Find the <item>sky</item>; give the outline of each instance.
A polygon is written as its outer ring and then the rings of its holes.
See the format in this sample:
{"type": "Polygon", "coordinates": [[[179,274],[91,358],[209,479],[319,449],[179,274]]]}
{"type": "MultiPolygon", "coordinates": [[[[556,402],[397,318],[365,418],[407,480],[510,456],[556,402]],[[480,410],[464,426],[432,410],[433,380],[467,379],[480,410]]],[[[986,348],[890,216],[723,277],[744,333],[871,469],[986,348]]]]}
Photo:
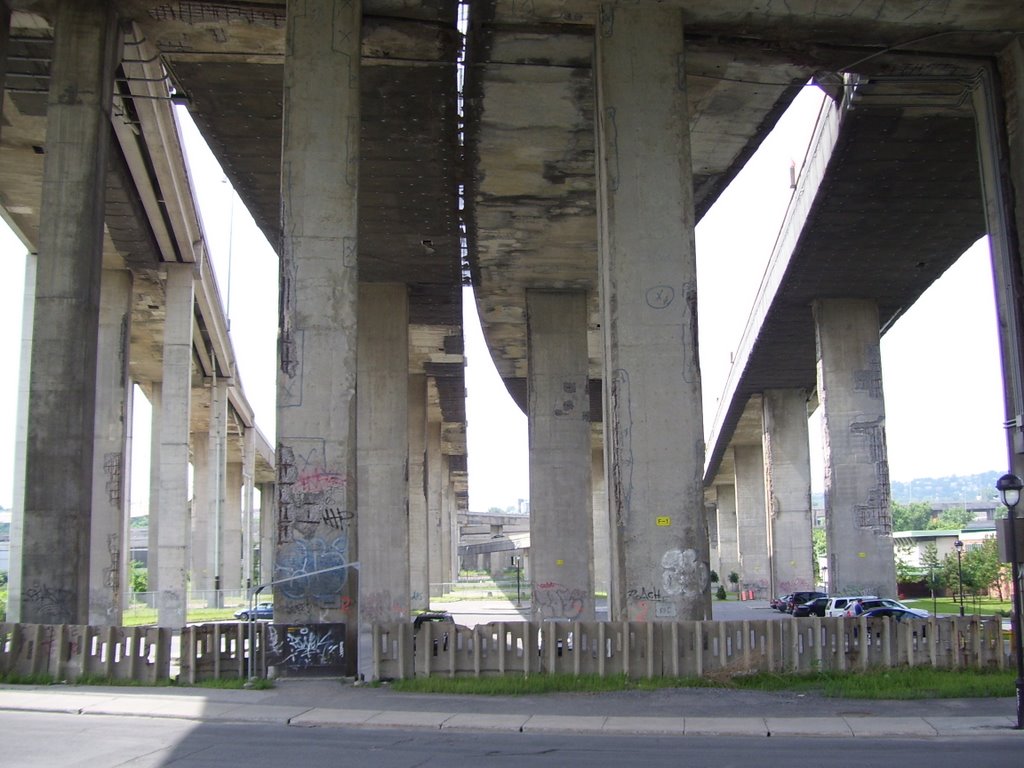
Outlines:
{"type": "MultiPolygon", "coordinates": [[[[1004,469],[1006,465],[1002,388],[988,243],[984,239],[966,253],[885,335],[881,341],[890,477],[896,481],[1004,469]]],[[[823,94],[808,86],[743,171],[696,228],[698,301],[705,430],[709,432],[728,371],[790,197],[790,168],[800,166],[823,94]]],[[[261,430],[273,444],[275,421],[277,290],[277,259],[185,114],[179,115],[196,193],[224,303],[229,309],[230,331],[244,388],[261,430]]],[[[466,325],[470,507],[474,510],[514,507],[529,497],[526,419],[507,394],[484,347],[470,293],[466,293],[466,325]]],[[[0,360],[7,361],[7,376],[0,376],[0,506],[10,508],[13,496],[13,471],[25,247],[6,227],[0,226],[0,256],[7,267],[0,285],[0,317],[7,332],[0,336],[0,360]]],[[[144,514],[148,485],[148,406],[140,396],[135,406],[132,501],[134,514],[144,514]]],[[[813,490],[822,490],[820,420],[810,421],[813,490]]]]}

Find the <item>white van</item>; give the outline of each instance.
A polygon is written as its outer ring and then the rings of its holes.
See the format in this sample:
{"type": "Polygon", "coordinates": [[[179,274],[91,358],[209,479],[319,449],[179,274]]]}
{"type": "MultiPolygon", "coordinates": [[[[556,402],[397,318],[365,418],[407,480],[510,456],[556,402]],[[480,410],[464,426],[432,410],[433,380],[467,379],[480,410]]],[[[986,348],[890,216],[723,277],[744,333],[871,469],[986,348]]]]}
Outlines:
{"type": "Polygon", "coordinates": [[[844,616],[855,601],[860,600],[878,599],[876,595],[852,595],[846,596],[830,597],[825,608],[825,617],[835,617],[844,616]]]}

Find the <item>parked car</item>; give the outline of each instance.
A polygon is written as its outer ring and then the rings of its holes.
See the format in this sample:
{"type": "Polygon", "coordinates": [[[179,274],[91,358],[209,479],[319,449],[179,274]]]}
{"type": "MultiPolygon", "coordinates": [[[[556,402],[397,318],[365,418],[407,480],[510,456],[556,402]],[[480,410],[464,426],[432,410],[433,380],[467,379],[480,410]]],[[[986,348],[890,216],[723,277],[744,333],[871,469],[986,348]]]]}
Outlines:
{"type": "Polygon", "coordinates": [[[845,616],[848,609],[858,600],[875,600],[879,599],[877,595],[847,595],[831,597],[826,607],[825,614],[826,617],[836,617],[845,616]]]}
{"type": "MultiPolygon", "coordinates": [[[[270,602],[261,602],[256,605],[253,611],[253,618],[257,620],[273,620],[273,604],[270,602]]],[[[237,611],[234,615],[236,619],[246,621],[250,620],[250,610],[248,608],[237,611]]]]}
{"type": "Polygon", "coordinates": [[[785,612],[786,606],[791,595],[791,594],[780,595],[770,600],[769,605],[770,608],[777,610],[781,612],[785,612]]]}
{"type": "Polygon", "coordinates": [[[915,615],[920,618],[926,618],[930,616],[929,611],[923,609],[911,608],[897,600],[889,598],[879,598],[875,599],[866,599],[861,602],[865,612],[881,608],[893,608],[905,611],[915,615]]]}
{"type": "Polygon", "coordinates": [[[792,614],[796,606],[821,597],[827,597],[826,593],[817,591],[799,591],[791,594],[785,612],[792,614]]]}
{"type": "Polygon", "coordinates": [[[796,606],[792,612],[793,617],[803,617],[812,616],[825,617],[825,608],[829,599],[826,595],[796,606]]]}
{"type": "Polygon", "coordinates": [[[863,615],[868,618],[883,617],[889,617],[896,621],[917,620],[924,618],[911,610],[887,606],[888,607],[879,607],[865,612],[863,615]]]}

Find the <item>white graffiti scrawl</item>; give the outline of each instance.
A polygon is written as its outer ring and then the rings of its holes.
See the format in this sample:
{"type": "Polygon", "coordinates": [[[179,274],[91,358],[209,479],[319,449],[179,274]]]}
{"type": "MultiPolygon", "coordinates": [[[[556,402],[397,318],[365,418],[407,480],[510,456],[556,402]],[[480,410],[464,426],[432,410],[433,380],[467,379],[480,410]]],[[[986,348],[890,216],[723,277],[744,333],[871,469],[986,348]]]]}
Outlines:
{"type": "Polygon", "coordinates": [[[704,592],[708,584],[709,575],[707,565],[699,560],[696,552],[692,549],[681,550],[676,549],[666,551],[661,560],[661,564],[664,570],[662,576],[662,583],[664,591],[668,594],[675,595],[683,594],[688,595],[700,594],[704,592]]]}

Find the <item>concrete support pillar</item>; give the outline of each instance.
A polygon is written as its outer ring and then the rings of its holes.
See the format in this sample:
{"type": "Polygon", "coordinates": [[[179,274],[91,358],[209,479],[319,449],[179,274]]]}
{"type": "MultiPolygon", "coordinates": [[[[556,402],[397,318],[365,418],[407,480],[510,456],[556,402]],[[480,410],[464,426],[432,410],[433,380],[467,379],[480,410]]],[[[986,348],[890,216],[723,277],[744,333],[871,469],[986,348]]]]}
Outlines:
{"type": "Polygon", "coordinates": [[[769,596],[770,578],[765,501],[765,484],[762,448],[760,444],[734,446],[737,537],[740,567],[741,589],[753,589],[761,596],[769,596]]]}
{"type": "Polygon", "coordinates": [[[162,407],[162,383],[157,381],[152,384],[149,400],[151,409],[150,426],[150,472],[147,545],[147,578],[149,591],[155,593],[160,591],[159,576],[159,523],[160,455],[161,437],[160,430],[162,407]]]}
{"type": "Polygon", "coordinates": [[[673,621],[710,618],[708,543],[703,500],[702,473],[704,456],[700,375],[697,348],[697,301],[688,105],[685,88],[682,10],[663,6],[608,4],[601,7],[596,54],[598,149],[599,253],[605,351],[605,422],[614,556],[610,619],[673,621]]]}
{"type": "Polygon", "coordinates": [[[717,509],[716,503],[706,500],[705,507],[706,518],[708,522],[709,536],[709,566],[712,571],[721,576],[721,560],[719,552],[719,539],[717,509]]]}
{"type": "Polygon", "coordinates": [[[715,485],[717,496],[717,524],[719,548],[719,568],[718,573],[721,584],[730,590],[729,573],[735,573],[739,575],[741,571],[738,540],[736,490],[734,485],[715,485]]]}
{"type": "Polygon", "coordinates": [[[164,329],[163,361],[159,432],[160,436],[159,452],[155,459],[160,464],[157,515],[159,522],[157,554],[159,570],[157,576],[160,590],[157,597],[158,626],[179,628],[185,625],[190,518],[188,500],[189,428],[191,399],[192,343],[194,286],[191,264],[168,264],[166,268],[166,317],[164,329]]]}
{"type": "Polygon", "coordinates": [[[829,556],[828,591],[835,594],[856,593],[893,597],[897,593],[891,525],[890,491],[885,436],[885,415],[881,365],[877,306],[871,300],[816,300],[813,305],[817,338],[817,380],[822,413],[823,442],[825,453],[825,516],[829,556]]]}
{"type": "MultiPolygon", "coordinates": [[[[0,2],[0,95],[4,92],[6,79],[7,61],[9,54],[9,40],[11,12],[6,2],[0,2]]],[[[2,118],[3,99],[0,99],[0,118],[2,118]]]]}
{"type": "Polygon", "coordinates": [[[258,576],[255,572],[254,556],[258,537],[256,526],[256,511],[254,506],[255,486],[256,426],[244,427],[243,442],[242,485],[242,574],[241,585],[243,589],[248,589],[258,582],[258,576]]]}
{"type": "Polygon", "coordinates": [[[120,626],[122,622],[125,552],[131,543],[124,539],[129,511],[127,504],[128,477],[127,473],[130,385],[128,370],[132,300],[132,275],[126,270],[103,270],[102,276],[98,347],[97,388],[93,458],[93,476],[89,596],[89,624],[105,626],[120,626]]]}
{"type": "Polygon", "coordinates": [[[443,592],[444,577],[442,547],[442,468],[441,441],[441,422],[428,422],[426,438],[427,513],[428,517],[428,539],[427,544],[430,597],[440,597],[443,592]]]}
{"type": "Polygon", "coordinates": [[[275,586],[275,620],[295,623],[346,622],[346,672],[353,675],[357,658],[358,570],[346,566],[358,562],[358,514],[356,494],[356,378],[358,281],[357,266],[357,198],[360,118],[359,87],[361,4],[338,0],[288,4],[283,96],[281,293],[277,414],[277,519],[275,579],[286,579],[332,568],[337,570],[275,586]]]}
{"type": "Polygon", "coordinates": [[[221,518],[222,552],[221,589],[234,592],[242,589],[243,585],[242,571],[243,553],[243,511],[242,507],[243,463],[233,461],[226,464],[224,505],[221,518]]]}
{"type": "Polygon", "coordinates": [[[19,363],[19,382],[14,465],[14,480],[10,536],[11,548],[10,553],[7,613],[7,622],[17,623],[21,621],[22,548],[24,527],[25,493],[25,470],[27,447],[29,395],[30,391],[31,359],[36,275],[38,258],[34,253],[27,253],[25,259],[25,272],[21,332],[22,336],[19,363]]]}
{"type": "Polygon", "coordinates": [[[274,546],[276,527],[276,517],[274,507],[275,492],[273,483],[263,483],[259,485],[260,495],[260,528],[259,583],[268,584],[273,578],[275,553],[274,546]]]}
{"type": "MultiPolygon", "coordinates": [[[[202,588],[217,591],[224,589],[225,565],[225,524],[230,514],[226,507],[227,431],[227,386],[225,380],[214,377],[209,384],[210,398],[208,435],[205,509],[201,510],[197,507],[197,529],[203,521],[206,539],[205,569],[208,574],[208,583],[202,588]]],[[[217,606],[221,605],[217,595],[217,606]]],[[[202,555],[201,550],[195,557],[202,555]]]]}
{"type": "MultiPolygon", "coordinates": [[[[190,523],[190,587],[193,592],[211,593],[214,589],[214,580],[215,568],[211,553],[213,549],[213,531],[210,513],[212,508],[211,493],[213,486],[210,477],[213,471],[210,455],[210,440],[208,432],[196,432],[191,434],[192,481],[193,492],[192,501],[192,513],[190,523]]],[[[205,599],[211,599],[213,594],[207,594],[205,599]]]]}
{"type": "Polygon", "coordinates": [[[359,669],[363,677],[372,674],[372,624],[400,622],[408,620],[410,599],[408,477],[409,432],[408,417],[408,310],[407,289],[404,284],[363,284],[359,291],[358,392],[357,420],[358,447],[357,468],[358,506],[360,518],[359,669]]]}
{"type": "MultiPolygon", "coordinates": [[[[605,467],[603,446],[592,447],[591,458],[591,473],[593,520],[594,574],[594,587],[596,592],[608,593],[611,580],[611,559],[609,535],[609,523],[607,489],[605,481],[605,467]]],[[[603,602],[603,613],[598,619],[607,619],[607,602],[603,602]]]]}
{"type": "Polygon", "coordinates": [[[444,595],[452,590],[452,585],[457,576],[458,562],[457,557],[453,558],[453,539],[458,538],[454,535],[452,514],[454,499],[450,468],[450,455],[441,453],[441,507],[440,511],[441,523],[440,537],[441,551],[442,591],[444,595]]]}
{"type": "Polygon", "coordinates": [[[106,167],[109,143],[113,75],[119,51],[114,0],[63,0],[55,9],[53,55],[47,113],[47,138],[43,174],[30,391],[24,515],[22,537],[21,620],[30,623],[87,623],[89,614],[90,511],[92,503],[97,351],[106,167]]]}
{"type": "Polygon", "coordinates": [[[427,387],[425,374],[409,375],[408,388],[409,470],[408,474],[409,522],[410,609],[415,611],[429,609],[429,542],[425,467],[426,459],[426,413],[427,387]]]}
{"type": "Polygon", "coordinates": [[[527,290],[528,341],[528,390],[530,513],[531,542],[535,577],[532,596],[532,619],[555,619],[594,620],[593,530],[587,335],[587,301],[584,292],[550,292],[527,290]]]}
{"type": "Polygon", "coordinates": [[[763,393],[763,446],[771,585],[768,597],[795,591],[812,590],[814,586],[811,499],[810,459],[808,433],[807,394],[800,390],[768,390],[763,393]]]}
{"type": "Polygon", "coordinates": [[[1024,333],[1024,311],[1020,299],[1020,287],[1024,282],[1024,246],[1021,236],[1024,225],[1024,167],[1024,40],[1019,35],[1006,45],[998,59],[999,72],[1003,93],[998,93],[996,73],[982,69],[972,96],[977,127],[979,158],[995,286],[997,316],[1001,351],[1009,465],[1010,471],[1024,477],[1024,333]]]}

